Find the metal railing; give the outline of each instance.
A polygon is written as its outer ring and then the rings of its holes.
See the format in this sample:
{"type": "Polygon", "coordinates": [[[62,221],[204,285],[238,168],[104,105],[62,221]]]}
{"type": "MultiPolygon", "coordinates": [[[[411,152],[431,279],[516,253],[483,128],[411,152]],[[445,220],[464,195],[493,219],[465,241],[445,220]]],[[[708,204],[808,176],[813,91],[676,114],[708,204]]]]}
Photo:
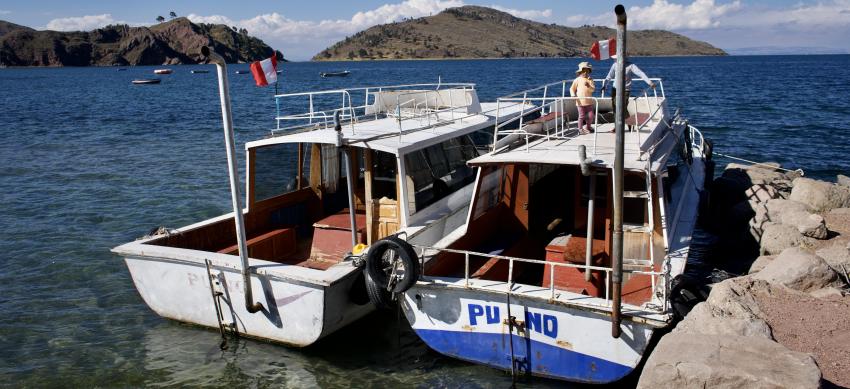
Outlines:
{"type": "MultiPolygon", "coordinates": [[[[494,153],[503,150],[495,148],[499,140],[512,135],[524,137],[527,151],[531,138],[543,138],[547,140],[567,140],[575,138],[579,135],[580,128],[571,128],[571,124],[575,122],[566,113],[566,104],[579,99],[592,100],[594,107],[594,118],[592,126],[594,133],[592,154],[596,155],[599,123],[599,107],[600,101],[608,101],[611,97],[604,97],[604,89],[598,97],[576,97],[568,95],[568,84],[572,85],[573,79],[547,84],[501,97],[497,101],[497,107],[504,103],[512,103],[531,104],[534,108],[527,110],[523,109],[519,116],[502,120],[497,109],[497,121],[494,130],[494,153]],[[555,117],[554,131],[550,131],[545,121],[540,133],[529,131],[529,127],[524,125],[525,116],[539,112],[541,118],[554,112],[564,112],[555,117]],[[519,120],[517,129],[506,130],[506,126],[513,124],[519,120]],[[550,95],[550,89],[560,89],[560,94],[550,95]]],[[[657,88],[647,88],[640,92],[646,105],[647,119],[637,125],[637,140],[639,145],[641,141],[640,131],[648,126],[650,122],[661,120],[657,116],[663,106],[659,99],[664,99],[663,80],[652,77],[651,81],[657,84],[657,88]],[[651,89],[652,95],[648,94],[651,89]]],[[[627,104],[634,102],[636,113],[638,110],[638,104],[641,96],[630,96],[630,100],[627,104]]],[[[593,79],[594,83],[603,79],[593,79]]]]}
{"type": "MultiPolygon", "coordinates": [[[[553,301],[557,298],[556,291],[564,292],[564,290],[555,288],[555,268],[571,268],[583,270],[587,272],[592,271],[605,273],[605,290],[604,299],[607,303],[602,305],[594,304],[584,301],[580,304],[606,308],[610,308],[612,304],[610,279],[614,268],[581,264],[553,262],[542,260],[490,254],[466,250],[433,247],[424,245],[412,244],[413,247],[420,250],[419,258],[421,267],[422,277],[428,277],[426,273],[426,252],[430,252],[429,256],[433,257],[439,253],[451,253],[464,255],[464,288],[483,290],[488,288],[477,287],[470,284],[470,257],[476,257],[508,261],[507,293],[512,295],[516,294],[513,290],[514,283],[513,276],[514,263],[519,262],[549,266],[549,301],[553,301]]],[[[623,269],[624,273],[651,277],[652,297],[645,303],[643,308],[654,313],[666,312],[668,308],[667,300],[670,274],[668,265],[662,267],[666,270],[659,271],[645,270],[623,269]],[[660,279],[663,283],[662,295],[660,299],[661,304],[655,304],[656,298],[656,288],[660,279]]],[[[640,260],[626,259],[624,263],[640,264],[640,260]]]]}
{"type": "MultiPolygon", "coordinates": [[[[420,115],[396,115],[396,111],[420,109],[426,112],[433,107],[414,107],[404,106],[412,100],[417,101],[414,94],[423,92],[427,98],[440,91],[453,90],[475,90],[475,83],[439,83],[410,84],[351,88],[320,91],[289,93],[275,95],[276,113],[276,127],[271,133],[314,128],[332,128],[334,114],[340,111],[340,118],[344,125],[350,125],[353,129],[353,124],[359,121],[374,120],[388,116],[396,117],[399,121],[411,119],[422,119],[434,114],[434,111],[421,113],[420,115]],[[398,100],[392,108],[378,106],[378,96],[385,92],[397,92],[410,91],[404,94],[414,97],[405,101],[398,100]],[[355,105],[354,101],[363,101],[362,105],[355,105]]],[[[456,105],[451,100],[447,105],[440,105],[438,112],[452,111],[469,106],[471,102],[463,101],[456,105]]],[[[449,91],[449,96],[454,95],[449,91]]]]}

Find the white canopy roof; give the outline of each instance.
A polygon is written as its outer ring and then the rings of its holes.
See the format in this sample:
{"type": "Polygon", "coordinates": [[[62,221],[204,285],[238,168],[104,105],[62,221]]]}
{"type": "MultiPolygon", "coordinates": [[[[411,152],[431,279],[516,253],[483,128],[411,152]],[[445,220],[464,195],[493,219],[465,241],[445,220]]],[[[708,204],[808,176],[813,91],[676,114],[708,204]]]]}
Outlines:
{"type": "MultiPolygon", "coordinates": [[[[581,144],[586,147],[587,157],[593,160],[593,165],[597,167],[610,168],[614,166],[615,146],[615,134],[609,131],[613,129],[613,124],[599,125],[599,132],[595,134],[578,135],[570,139],[549,139],[537,136],[530,138],[527,147],[523,137],[504,150],[486,154],[470,160],[468,164],[474,166],[490,164],[525,163],[580,165],[578,149],[581,144]]],[[[652,131],[625,132],[624,169],[631,170],[646,170],[646,157],[651,154],[653,171],[658,171],[663,165],[682,133],[683,125],[675,125],[672,130],[661,121],[652,131]]]]}
{"type": "MultiPolygon", "coordinates": [[[[497,103],[481,103],[482,113],[473,114],[457,111],[453,113],[449,111],[436,113],[427,117],[403,119],[399,122],[396,118],[389,117],[347,124],[342,127],[342,138],[340,144],[377,150],[395,154],[402,154],[429,146],[457,136],[489,127],[495,125],[497,103]]],[[[332,127],[280,135],[246,143],[246,149],[284,143],[312,143],[337,144],[340,137],[332,127]]],[[[523,107],[520,103],[508,106],[502,106],[498,108],[500,118],[519,115],[523,107]]],[[[524,109],[528,110],[531,106],[526,104],[524,109]]]]}

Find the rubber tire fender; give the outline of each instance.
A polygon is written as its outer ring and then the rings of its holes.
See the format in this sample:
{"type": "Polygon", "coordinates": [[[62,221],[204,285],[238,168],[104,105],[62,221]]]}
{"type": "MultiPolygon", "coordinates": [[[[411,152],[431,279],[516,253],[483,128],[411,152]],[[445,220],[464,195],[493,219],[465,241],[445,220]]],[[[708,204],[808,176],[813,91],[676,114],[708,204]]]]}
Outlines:
{"type": "Polygon", "coordinates": [[[375,283],[385,289],[389,279],[383,268],[383,262],[382,258],[388,250],[392,250],[398,255],[398,259],[401,260],[404,267],[404,276],[395,286],[391,292],[394,293],[401,293],[407,290],[415,284],[419,276],[420,268],[418,256],[411,245],[405,241],[395,236],[388,236],[374,243],[370,248],[367,255],[364,271],[375,283]]]}
{"type": "Polygon", "coordinates": [[[368,273],[364,271],[364,282],[369,301],[379,309],[384,310],[389,310],[395,308],[395,301],[393,301],[392,296],[386,289],[386,288],[379,285],[370,277],[368,273]]]}

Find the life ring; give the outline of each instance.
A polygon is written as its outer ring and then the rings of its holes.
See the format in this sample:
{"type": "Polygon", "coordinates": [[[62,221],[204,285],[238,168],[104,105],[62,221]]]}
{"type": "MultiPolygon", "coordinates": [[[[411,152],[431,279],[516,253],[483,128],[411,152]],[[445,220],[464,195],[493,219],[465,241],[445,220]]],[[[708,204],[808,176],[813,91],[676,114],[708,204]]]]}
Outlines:
{"type": "Polygon", "coordinates": [[[405,241],[395,236],[389,236],[373,244],[369,249],[364,270],[374,283],[393,294],[405,292],[416,283],[420,270],[418,256],[411,245],[405,241]]]}

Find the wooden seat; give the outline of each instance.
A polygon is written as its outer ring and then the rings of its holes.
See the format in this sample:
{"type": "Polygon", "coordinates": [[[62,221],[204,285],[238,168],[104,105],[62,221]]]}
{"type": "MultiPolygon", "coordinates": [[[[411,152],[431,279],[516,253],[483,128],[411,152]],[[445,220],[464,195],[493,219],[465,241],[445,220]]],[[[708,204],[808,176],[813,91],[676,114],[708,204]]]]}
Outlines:
{"type": "MultiPolygon", "coordinates": [[[[249,257],[263,260],[276,261],[294,253],[296,249],[296,236],[294,228],[279,228],[250,239],[246,243],[249,257]]],[[[218,253],[237,255],[239,250],[238,243],[218,251],[218,253]]]]}

